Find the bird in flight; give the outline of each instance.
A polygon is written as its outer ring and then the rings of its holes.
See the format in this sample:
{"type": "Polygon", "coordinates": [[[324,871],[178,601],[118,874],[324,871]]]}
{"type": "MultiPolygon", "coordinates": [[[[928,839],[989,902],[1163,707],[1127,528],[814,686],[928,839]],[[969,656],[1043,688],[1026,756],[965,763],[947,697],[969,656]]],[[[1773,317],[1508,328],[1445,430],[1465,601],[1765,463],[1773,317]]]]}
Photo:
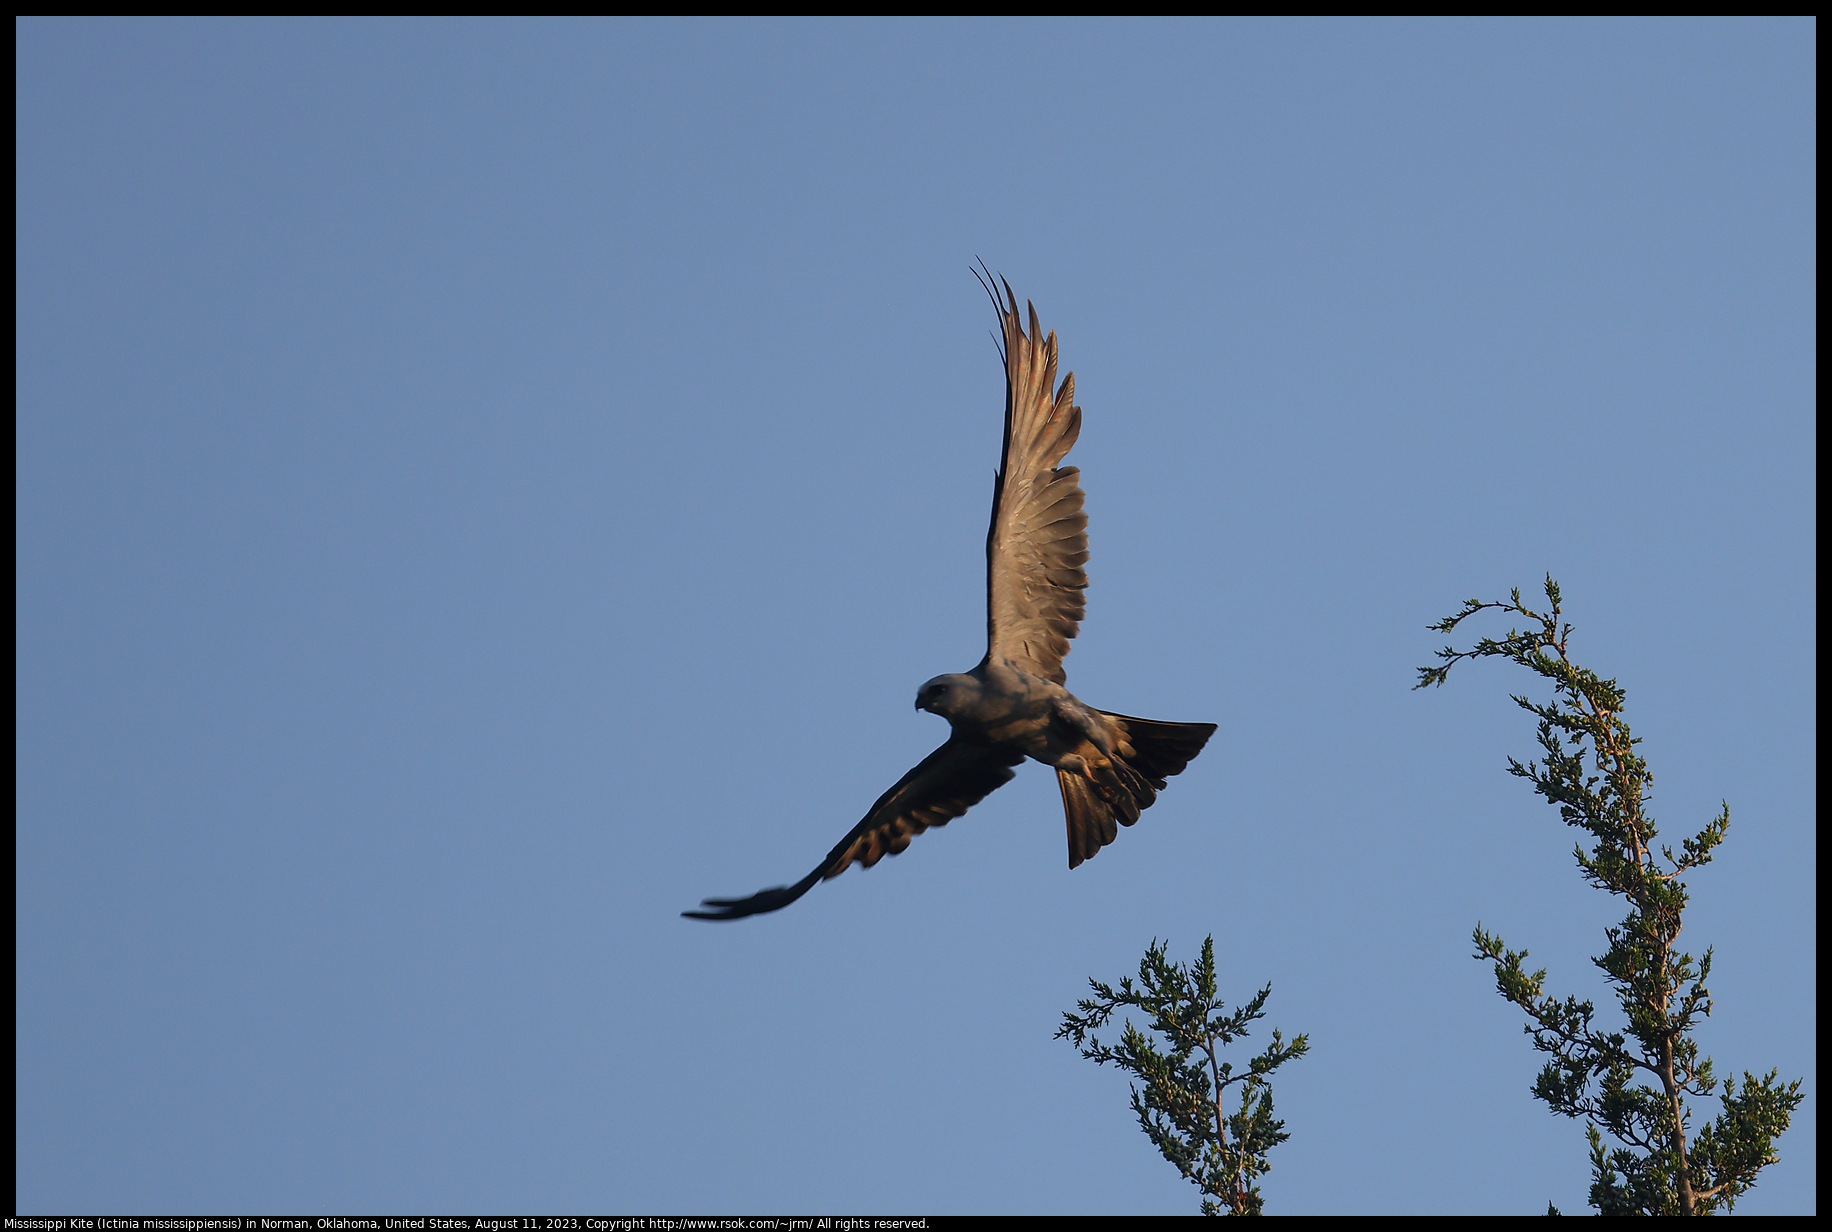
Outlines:
{"type": "Polygon", "coordinates": [[[1028,757],[1055,768],[1064,807],[1070,869],[1115,840],[1118,825],[1131,825],[1202,749],[1216,725],[1145,720],[1093,709],[1067,691],[1062,663],[1085,611],[1087,540],[1078,468],[1058,466],[1078,438],[1082,410],[1073,404],[1073,373],[1054,388],[1058,359],[1056,335],[1042,336],[1035,308],[1028,303],[1028,334],[1008,282],[1002,302],[988,278],[982,280],[1000,316],[1007,387],[1003,455],[996,479],[987,544],[988,646],[984,659],[969,672],[939,675],[921,686],[914,705],[949,720],[951,737],[889,789],[813,870],[799,882],[739,899],[706,899],[688,918],[728,920],[779,910],[856,862],[866,867],[906,849],[914,836],[958,817],[1016,775],[1012,768],[1028,757]]]}

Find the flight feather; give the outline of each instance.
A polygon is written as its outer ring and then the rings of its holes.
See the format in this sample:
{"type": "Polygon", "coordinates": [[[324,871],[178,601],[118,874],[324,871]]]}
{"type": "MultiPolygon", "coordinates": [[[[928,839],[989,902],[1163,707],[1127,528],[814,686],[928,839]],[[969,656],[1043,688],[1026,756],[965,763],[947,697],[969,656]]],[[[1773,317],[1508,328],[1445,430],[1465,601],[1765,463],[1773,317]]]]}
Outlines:
{"type": "Polygon", "coordinates": [[[781,909],[807,892],[817,881],[836,877],[855,862],[869,868],[885,856],[903,852],[914,836],[963,815],[987,795],[1016,776],[1011,768],[1023,760],[1023,754],[1000,746],[954,736],[927,757],[880,797],[865,816],[803,880],[792,886],[770,888],[744,899],[706,899],[701,910],[682,913],[696,919],[732,919],[781,909]]]}
{"type": "Polygon", "coordinates": [[[1058,466],[1078,438],[1082,412],[1074,403],[1073,373],[1056,385],[1058,350],[1054,331],[1044,337],[1034,307],[1028,304],[1028,334],[1009,285],[1002,282],[1004,301],[993,295],[1000,315],[1007,384],[1004,443],[987,540],[988,594],[988,659],[1008,662],[1059,685],[1066,679],[1062,664],[1085,613],[1087,522],[1077,468],[1058,466]]]}

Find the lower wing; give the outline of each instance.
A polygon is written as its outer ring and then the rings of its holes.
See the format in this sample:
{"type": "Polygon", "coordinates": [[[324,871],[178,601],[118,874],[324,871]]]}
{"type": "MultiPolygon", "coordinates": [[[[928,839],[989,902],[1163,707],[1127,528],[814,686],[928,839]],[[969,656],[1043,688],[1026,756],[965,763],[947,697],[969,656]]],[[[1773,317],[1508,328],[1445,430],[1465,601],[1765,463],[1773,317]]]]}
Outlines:
{"type": "Polygon", "coordinates": [[[700,910],[682,912],[688,918],[727,920],[778,910],[797,900],[818,881],[838,876],[855,862],[869,868],[886,855],[903,852],[914,836],[929,828],[945,825],[1015,776],[1012,767],[1023,760],[1023,754],[1010,749],[955,737],[933,752],[886,792],[816,868],[795,885],[770,888],[744,899],[705,899],[700,910]]]}

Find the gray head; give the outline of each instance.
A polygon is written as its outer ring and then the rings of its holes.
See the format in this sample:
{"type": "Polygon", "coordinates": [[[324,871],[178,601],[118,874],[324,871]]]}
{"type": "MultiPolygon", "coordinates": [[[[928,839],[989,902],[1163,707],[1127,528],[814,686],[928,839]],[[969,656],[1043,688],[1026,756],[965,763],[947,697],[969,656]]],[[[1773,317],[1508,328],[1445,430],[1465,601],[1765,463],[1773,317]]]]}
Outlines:
{"type": "Polygon", "coordinates": [[[970,674],[952,673],[938,676],[926,682],[919,690],[914,707],[945,717],[960,714],[979,700],[981,695],[981,682],[970,674]]]}

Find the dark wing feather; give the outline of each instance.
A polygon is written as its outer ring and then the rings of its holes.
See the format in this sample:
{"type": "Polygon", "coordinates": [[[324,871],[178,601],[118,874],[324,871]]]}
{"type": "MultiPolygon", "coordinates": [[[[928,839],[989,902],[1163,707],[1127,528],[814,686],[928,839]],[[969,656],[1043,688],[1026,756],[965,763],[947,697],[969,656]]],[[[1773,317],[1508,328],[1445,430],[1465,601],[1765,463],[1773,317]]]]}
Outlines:
{"type": "Polygon", "coordinates": [[[682,912],[690,918],[725,920],[779,910],[804,895],[818,880],[834,878],[856,862],[870,868],[884,856],[903,852],[914,836],[931,827],[945,825],[1015,776],[1011,767],[1023,760],[1023,753],[955,736],[928,756],[879,799],[856,827],[831,850],[826,859],[794,886],[768,888],[746,899],[706,899],[702,910],[682,912]]]}
{"type": "Polygon", "coordinates": [[[1082,412],[1073,403],[1074,381],[1072,372],[1053,393],[1059,355],[1055,334],[1043,337],[1034,307],[1029,307],[1029,334],[1024,331],[1013,291],[1004,283],[1005,303],[999,304],[1007,385],[1004,443],[987,542],[989,660],[1008,660],[1030,673],[1060,684],[1065,682],[1062,661],[1085,613],[1086,518],[1077,468],[1057,466],[1077,439],[1082,412]]]}

